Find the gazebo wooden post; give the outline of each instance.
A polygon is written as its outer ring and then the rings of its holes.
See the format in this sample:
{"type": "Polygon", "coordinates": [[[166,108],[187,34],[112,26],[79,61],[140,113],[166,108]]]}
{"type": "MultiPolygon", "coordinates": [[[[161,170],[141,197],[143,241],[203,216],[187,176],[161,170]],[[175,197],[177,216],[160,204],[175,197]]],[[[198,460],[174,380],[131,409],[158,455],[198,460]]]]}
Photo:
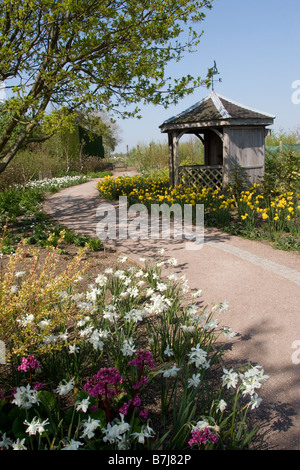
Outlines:
{"type": "Polygon", "coordinates": [[[178,141],[179,141],[178,137],[179,133],[178,132],[174,132],[173,135],[173,149],[174,169],[174,186],[180,185],[179,184],[179,154],[178,141]]]}
{"type": "Polygon", "coordinates": [[[226,187],[229,183],[229,174],[230,168],[229,170],[230,152],[229,154],[230,146],[230,138],[226,130],[224,130],[223,145],[223,169],[222,188],[226,187]]]}
{"type": "Polygon", "coordinates": [[[174,186],[174,167],[173,148],[173,138],[172,133],[168,133],[168,141],[169,159],[169,182],[170,186],[174,186]]]}
{"type": "Polygon", "coordinates": [[[174,132],[168,133],[169,155],[169,180],[170,186],[175,186],[179,184],[179,160],[178,139],[179,133],[176,131],[172,131],[174,132]]]}

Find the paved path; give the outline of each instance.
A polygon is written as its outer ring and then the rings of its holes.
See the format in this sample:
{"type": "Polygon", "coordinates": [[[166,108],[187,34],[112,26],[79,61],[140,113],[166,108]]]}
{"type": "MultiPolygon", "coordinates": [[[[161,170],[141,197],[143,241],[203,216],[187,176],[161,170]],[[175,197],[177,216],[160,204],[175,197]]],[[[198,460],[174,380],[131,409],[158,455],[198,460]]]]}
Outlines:
{"type": "MultiPolygon", "coordinates": [[[[268,423],[266,430],[266,442],[269,449],[300,450],[300,327],[299,323],[300,305],[300,253],[286,252],[275,250],[267,244],[243,239],[225,234],[218,230],[206,229],[203,247],[198,250],[185,250],[185,240],[145,240],[137,242],[130,240],[120,240],[109,242],[123,253],[137,261],[141,257],[152,257],[160,247],[165,248],[165,255],[178,259],[177,271],[186,275],[190,287],[203,289],[203,305],[227,301],[230,309],[219,318],[220,325],[229,326],[238,334],[231,342],[231,347],[226,352],[226,361],[229,367],[250,361],[263,366],[265,373],[271,377],[262,387],[260,395],[263,399],[262,405],[257,411],[268,423]]],[[[83,234],[96,236],[96,226],[100,219],[96,215],[96,208],[105,202],[100,200],[96,187],[96,180],[82,185],[65,189],[49,198],[45,204],[45,211],[62,224],[83,234]]]]}

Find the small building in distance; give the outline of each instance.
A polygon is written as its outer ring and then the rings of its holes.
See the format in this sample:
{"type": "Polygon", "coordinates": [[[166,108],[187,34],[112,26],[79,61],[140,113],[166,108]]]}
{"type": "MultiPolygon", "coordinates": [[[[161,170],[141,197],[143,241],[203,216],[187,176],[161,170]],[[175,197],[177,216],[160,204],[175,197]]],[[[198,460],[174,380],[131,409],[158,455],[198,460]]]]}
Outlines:
{"type": "Polygon", "coordinates": [[[274,123],[275,116],[258,111],[242,105],[226,98],[217,93],[213,90],[208,96],[185,111],[165,121],[160,127],[161,133],[168,133],[169,153],[169,165],[170,185],[175,186],[182,183],[201,186],[225,186],[231,181],[233,172],[241,171],[250,184],[256,183],[264,175],[265,163],[265,138],[269,130],[265,128],[274,123]],[[179,161],[179,151],[178,147],[180,138],[186,134],[194,134],[201,140],[204,146],[204,165],[180,166],[179,161]]]}

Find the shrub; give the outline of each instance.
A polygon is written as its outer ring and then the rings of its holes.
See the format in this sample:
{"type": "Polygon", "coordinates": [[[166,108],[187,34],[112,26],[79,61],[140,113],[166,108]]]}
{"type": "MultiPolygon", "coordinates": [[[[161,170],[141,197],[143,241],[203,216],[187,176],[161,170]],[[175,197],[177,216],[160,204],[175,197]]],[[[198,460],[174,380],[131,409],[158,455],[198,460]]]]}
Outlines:
{"type": "MultiPolygon", "coordinates": [[[[0,297],[0,337],[7,345],[11,355],[26,354],[29,350],[33,354],[43,348],[42,344],[44,339],[48,334],[49,328],[39,328],[38,323],[46,320],[51,323],[51,330],[56,329],[57,334],[63,333],[67,320],[75,313],[70,304],[67,308],[67,303],[62,303],[62,294],[70,288],[79,275],[79,267],[83,256],[81,252],[63,272],[59,273],[59,257],[56,249],[50,249],[42,265],[39,261],[38,252],[28,247],[22,242],[18,247],[13,256],[10,256],[5,272],[1,272],[0,297]],[[34,318],[34,323],[30,320],[34,318]]],[[[64,234],[62,233],[60,238],[62,239],[64,234]]]]}
{"type": "Polygon", "coordinates": [[[266,169],[265,174],[261,181],[262,189],[264,190],[264,194],[267,195],[274,191],[278,191],[282,192],[289,191],[300,191],[300,153],[292,150],[286,150],[282,152],[278,151],[274,153],[266,152],[266,169]]]}

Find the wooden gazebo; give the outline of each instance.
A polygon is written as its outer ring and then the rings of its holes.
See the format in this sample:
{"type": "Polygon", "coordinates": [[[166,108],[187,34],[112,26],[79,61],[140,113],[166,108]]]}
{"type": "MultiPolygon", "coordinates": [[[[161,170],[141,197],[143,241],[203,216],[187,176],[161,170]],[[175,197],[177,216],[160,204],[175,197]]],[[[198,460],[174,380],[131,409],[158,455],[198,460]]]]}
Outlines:
{"type": "Polygon", "coordinates": [[[273,124],[275,117],[249,108],[232,101],[212,91],[208,96],[185,111],[167,120],[160,126],[161,132],[168,134],[169,150],[169,165],[170,185],[175,186],[182,182],[194,185],[209,186],[224,186],[230,182],[233,171],[240,169],[251,184],[258,182],[259,177],[264,176],[265,160],[265,138],[268,132],[265,127],[273,124]],[[204,146],[204,165],[179,166],[179,140],[185,134],[194,134],[201,140],[204,146]]]}

